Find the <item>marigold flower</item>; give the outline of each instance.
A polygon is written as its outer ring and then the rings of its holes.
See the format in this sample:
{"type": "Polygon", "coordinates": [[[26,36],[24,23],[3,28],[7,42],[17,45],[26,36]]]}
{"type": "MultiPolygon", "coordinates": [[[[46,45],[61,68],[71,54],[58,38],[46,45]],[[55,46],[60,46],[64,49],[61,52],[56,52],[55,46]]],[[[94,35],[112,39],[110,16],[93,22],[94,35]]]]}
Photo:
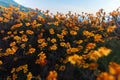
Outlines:
{"type": "Polygon", "coordinates": [[[78,63],[76,62],[78,62],[83,59],[81,58],[83,57],[78,56],[80,55],[75,54],[73,55],[68,57],[68,62],[69,62],[74,65],[78,63]]]}
{"type": "Polygon", "coordinates": [[[109,73],[113,75],[117,75],[116,76],[120,75],[120,65],[114,62],[110,62],[109,69],[109,73]]]}
{"type": "Polygon", "coordinates": [[[11,44],[10,42],[10,46],[15,46],[16,44],[16,42],[12,42],[11,44]]]}
{"type": "Polygon", "coordinates": [[[56,39],[54,38],[50,40],[52,41],[50,42],[55,43],[56,41],[56,39]]]}
{"type": "Polygon", "coordinates": [[[61,42],[60,45],[60,46],[65,47],[66,43],[65,42],[61,42]]]}
{"type": "Polygon", "coordinates": [[[77,44],[79,44],[83,43],[83,40],[79,40],[74,42],[77,44]]]}
{"type": "Polygon", "coordinates": [[[18,78],[17,74],[14,73],[12,76],[12,79],[15,80],[18,78]]]}
{"type": "Polygon", "coordinates": [[[27,76],[27,79],[25,80],[31,80],[33,76],[31,72],[29,72],[27,76]]]}
{"type": "Polygon", "coordinates": [[[47,80],[57,80],[58,75],[56,71],[50,71],[46,79],[47,80]]]}
{"type": "Polygon", "coordinates": [[[96,63],[91,63],[90,62],[89,67],[91,70],[96,70],[98,68],[98,64],[96,63]]]}
{"type": "Polygon", "coordinates": [[[59,70],[62,71],[64,71],[66,67],[63,65],[61,66],[60,66],[59,70]]]}
{"type": "Polygon", "coordinates": [[[53,34],[55,33],[53,28],[52,28],[50,29],[49,30],[50,34],[54,35],[53,34]]]}
{"type": "Polygon", "coordinates": [[[57,44],[53,44],[55,45],[50,46],[50,50],[57,50],[57,44]]]}
{"type": "Polygon", "coordinates": [[[3,63],[0,59],[0,65],[4,64],[3,63]]]}
{"type": "Polygon", "coordinates": [[[0,22],[3,21],[3,17],[0,17],[0,22]]]}
{"type": "Polygon", "coordinates": [[[94,36],[94,40],[97,42],[101,42],[102,40],[102,35],[98,34],[95,34],[94,36]]]}
{"type": "Polygon", "coordinates": [[[98,74],[97,80],[116,80],[114,76],[106,72],[102,72],[99,76],[98,74]]]}
{"type": "Polygon", "coordinates": [[[45,39],[37,39],[39,40],[36,42],[41,43],[45,42],[45,39]]]}
{"type": "Polygon", "coordinates": [[[88,49],[94,49],[96,46],[96,44],[94,43],[88,43],[86,47],[88,49]]]}
{"type": "Polygon", "coordinates": [[[31,30],[26,30],[26,34],[34,35],[33,34],[35,33],[31,30]]]}
{"type": "Polygon", "coordinates": [[[109,55],[112,50],[105,47],[100,47],[98,50],[98,51],[101,56],[105,56],[109,55]]]}
{"type": "Polygon", "coordinates": [[[35,52],[37,50],[34,48],[30,48],[28,52],[28,53],[32,53],[31,54],[35,52]]]}
{"type": "Polygon", "coordinates": [[[117,28],[115,25],[113,26],[108,26],[107,31],[109,33],[113,32],[115,29],[116,28],[117,28]]]}
{"type": "Polygon", "coordinates": [[[70,32],[71,35],[77,35],[77,32],[72,30],[70,32]]]}
{"type": "Polygon", "coordinates": [[[23,42],[27,42],[28,40],[27,35],[22,35],[21,39],[23,42]]]}
{"type": "Polygon", "coordinates": [[[71,53],[75,53],[79,51],[79,49],[77,48],[69,48],[68,50],[67,48],[67,53],[70,54],[71,53]]]}
{"type": "Polygon", "coordinates": [[[31,25],[30,23],[25,23],[25,24],[27,27],[31,25]]]}

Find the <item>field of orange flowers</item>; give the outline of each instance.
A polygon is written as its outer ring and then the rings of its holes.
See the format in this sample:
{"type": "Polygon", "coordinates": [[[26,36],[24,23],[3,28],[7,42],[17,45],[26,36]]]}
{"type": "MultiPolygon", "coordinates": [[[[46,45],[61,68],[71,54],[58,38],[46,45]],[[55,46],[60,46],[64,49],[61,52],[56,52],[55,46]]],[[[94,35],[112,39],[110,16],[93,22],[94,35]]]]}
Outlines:
{"type": "Polygon", "coordinates": [[[54,15],[48,11],[48,10],[41,13],[42,14],[37,14],[42,11],[38,9],[32,11],[28,10],[26,13],[24,10],[20,11],[18,7],[11,6],[8,8],[1,6],[0,7],[0,80],[120,80],[120,58],[119,60],[120,52],[120,25],[118,21],[118,18],[120,15],[119,9],[108,14],[102,9],[100,9],[97,13],[96,11],[96,15],[88,14],[83,12],[80,14],[72,14],[70,11],[66,14],[58,13],[54,15]]]}

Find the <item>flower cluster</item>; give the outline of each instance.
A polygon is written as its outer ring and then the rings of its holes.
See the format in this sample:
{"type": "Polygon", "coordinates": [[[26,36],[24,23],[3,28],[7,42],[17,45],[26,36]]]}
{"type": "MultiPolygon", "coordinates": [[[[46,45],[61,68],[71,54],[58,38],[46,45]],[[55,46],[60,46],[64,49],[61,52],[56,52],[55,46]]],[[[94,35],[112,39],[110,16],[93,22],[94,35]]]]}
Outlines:
{"type": "MultiPolygon", "coordinates": [[[[114,41],[119,41],[119,37],[115,35],[115,31],[117,30],[116,21],[117,17],[120,15],[119,11],[114,11],[110,13],[108,18],[107,15],[103,9],[99,10],[96,14],[94,17],[94,15],[82,12],[82,14],[71,14],[73,13],[69,12],[66,14],[62,14],[58,12],[58,13],[53,15],[53,14],[48,11],[49,10],[42,12],[43,11],[37,9],[32,11],[28,10],[26,13],[23,9],[23,11],[20,11],[18,7],[11,6],[7,8],[5,7],[0,6],[0,79],[3,80],[3,79],[8,80],[34,80],[32,79],[39,80],[95,80],[97,76],[98,76],[97,80],[114,80],[114,75],[115,77],[116,75],[118,79],[119,71],[119,67],[116,63],[112,63],[109,67],[110,69],[110,73],[101,73],[99,76],[98,75],[101,72],[106,70],[104,66],[102,67],[101,68],[102,62],[101,58],[102,59],[107,58],[108,60],[108,56],[115,52],[117,47],[113,47],[111,46],[115,45],[110,43],[115,43],[114,41]],[[105,79],[101,78],[104,77],[105,79]]],[[[116,44],[120,46],[119,42],[116,44]]]]}

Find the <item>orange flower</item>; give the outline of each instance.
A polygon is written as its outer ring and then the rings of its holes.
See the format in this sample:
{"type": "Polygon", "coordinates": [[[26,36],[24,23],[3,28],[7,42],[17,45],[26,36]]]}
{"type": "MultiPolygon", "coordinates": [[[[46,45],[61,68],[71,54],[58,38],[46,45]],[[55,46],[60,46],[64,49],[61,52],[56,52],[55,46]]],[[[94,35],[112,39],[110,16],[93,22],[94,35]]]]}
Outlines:
{"type": "Polygon", "coordinates": [[[22,39],[23,42],[27,42],[28,40],[27,35],[22,35],[21,39],[22,39]]]}
{"type": "Polygon", "coordinates": [[[98,66],[98,64],[96,63],[90,63],[89,68],[92,70],[96,70],[98,66]]]}
{"type": "Polygon", "coordinates": [[[11,44],[10,42],[10,46],[15,46],[16,44],[16,42],[12,42],[11,44]]]}
{"type": "Polygon", "coordinates": [[[50,40],[52,41],[50,42],[55,43],[56,41],[56,39],[54,38],[50,40]]]}
{"type": "Polygon", "coordinates": [[[3,17],[0,17],[0,22],[3,21],[3,17]]]}
{"type": "Polygon", "coordinates": [[[55,33],[53,28],[52,28],[50,29],[49,30],[50,34],[54,35],[53,34],[55,33]]]}
{"type": "Polygon", "coordinates": [[[102,72],[99,76],[98,74],[97,80],[116,80],[114,76],[106,72],[102,72]]]}
{"type": "Polygon", "coordinates": [[[94,49],[96,46],[96,44],[94,43],[88,43],[86,47],[88,49],[94,49]]]}
{"type": "Polygon", "coordinates": [[[0,65],[4,64],[3,63],[0,59],[0,65]]]}
{"type": "Polygon", "coordinates": [[[70,54],[71,53],[75,53],[79,51],[79,48],[69,48],[68,50],[67,48],[67,53],[70,54]]]}
{"type": "Polygon", "coordinates": [[[70,32],[71,35],[77,35],[77,32],[72,30],[70,32]]]}
{"type": "Polygon", "coordinates": [[[78,62],[82,60],[82,57],[76,54],[73,55],[68,57],[68,62],[69,62],[74,65],[78,63],[78,62]]]}
{"type": "Polygon", "coordinates": [[[27,27],[30,26],[30,23],[25,23],[25,24],[27,27]]]}
{"type": "Polygon", "coordinates": [[[32,78],[32,73],[30,71],[27,76],[27,79],[25,80],[31,80],[32,78]]]}
{"type": "Polygon", "coordinates": [[[62,71],[64,71],[66,67],[63,65],[61,66],[60,66],[59,70],[62,71]]]}
{"type": "Polygon", "coordinates": [[[35,52],[37,50],[34,48],[30,48],[28,52],[28,53],[32,53],[31,54],[35,52]]]}
{"type": "Polygon", "coordinates": [[[17,74],[14,73],[12,76],[12,79],[15,80],[18,78],[17,74]]]}
{"type": "Polygon", "coordinates": [[[57,77],[58,75],[56,71],[50,71],[46,79],[47,80],[57,80],[57,77]]]}
{"type": "Polygon", "coordinates": [[[119,74],[120,76],[120,65],[114,62],[110,62],[109,69],[110,74],[118,76],[119,74]]]}
{"type": "Polygon", "coordinates": [[[61,42],[60,45],[60,46],[65,47],[66,43],[65,42],[61,42]]]}
{"type": "Polygon", "coordinates": [[[108,34],[109,32],[113,32],[115,30],[116,26],[115,25],[113,26],[108,26],[107,30],[108,34]]]}
{"type": "Polygon", "coordinates": [[[26,34],[30,34],[31,35],[35,33],[31,30],[26,30],[26,34]]]}
{"type": "Polygon", "coordinates": [[[57,50],[57,44],[53,44],[55,45],[50,46],[50,50],[57,50]]]}
{"type": "Polygon", "coordinates": [[[101,42],[102,40],[102,35],[98,34],[95,34],[94,39],[96,42],[101,42]]]}

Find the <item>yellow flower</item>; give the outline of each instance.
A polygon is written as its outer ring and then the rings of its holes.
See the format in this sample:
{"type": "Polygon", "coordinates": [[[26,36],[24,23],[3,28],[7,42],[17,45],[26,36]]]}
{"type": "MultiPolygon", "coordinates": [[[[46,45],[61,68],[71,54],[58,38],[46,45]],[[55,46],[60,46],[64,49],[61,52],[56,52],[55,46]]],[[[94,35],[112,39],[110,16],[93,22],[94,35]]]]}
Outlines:
{"type": "Polygon", "coordinates": [[[49,28],[49,33],[53,35],[55,33],[53,28],[51,28],[50,30],[49,28]]]}
{"type": "Polygon", "coordinates": [[[94,43],[88,43],[86,47],[88,49],[94,49],[96,46],[96,44],[94,43]]]}
{"type": "Polygon", "coordinates": [[[65,42],[61,42],[60,45],[60,46],[65,47],[66,43],[65,42]]]}
{"type": "Polygon", "coordinates": [[[116,80],[114,76],[106,72],[103,72],[99,74],[97,78],[97,80],[116,80]]]}
{"type": "Polygon", "coordinates": [[[17,33],[17,31],[15,31],[12,33],[16,35],[17,33]]]}
{"type": "Polygon", "coordinates": [[[13,54],[17,51],[18,47],[14,46],[11,47],[13,48],[7,48],[6,51],[6,55],[13,54]]]}
{"type": "Polygon", "coordinates": [[[55,45],[50,46],[50,50],[57,50],[57,44],[53,44],[55,45]]]}
{"type": "Polygon", "coordinates": [[[28,65],[26,64],[22,66],[24,74],[25,73],[29,72],[28,71],[28,65]]]}
{"type": "Polygon", "coordinates": [[[30,34],[31,35],[35,33],[31,30],[26,30],[26,34],[30,34]]]}
{"type": "Polygon", "coordinates": [[[10,46],[15,46],[16,44],[16,42],[12,42],[11,44],[10,42],[10,46]]]}
{"type": "Polygon", "coordinates": [[[110,54],[111,51],[112,50],[105,47],[100,47],[98,50],[99,54],[102,56],[106,56],[110,54]]]}
{"type": "Polygon", "coordinates": [[[22,47],[20,48],[25,48],[26,45],[24,44],[19,45],[22,47]]]}
{"type": "Polygon", "coordinates": [[[3,21],[4,22],[6,23],[10,21],[6,18],[4,18],[3,21]]]}
{"type": "Polygon", "coordinates": [[[10,28],[13,30],[13,29],[21,27],[23,24],[21,23],[19,23],[14,25],[10,28]]]}
{"type": "Polygon", "coordinates": [[[22,35],[21,39],[22,39],[23,42],[27,42],[28,40],[27,35],[22,35]]]}
{"type": "Polygon", "coordinates": [[[32,53],[31,54],[35,52],[37,50],[34,48],[30,48],[28,52],[28,53],[32,53]]]}
{"type": "Polygon", "coordinates": [[[100,56],[99,57],[99,52],[97,51],[91,51],[87,54],[89,55],[89,59],[92,60],[97,61],[100,56]]]}
{"type": "Polygon", "coordinates": [[[94,41],[98,42],[101,41],[102,41],[102,35],[98,34],[95,34],[94,37],[94,41]]]}
{"type": "Polygon", "coordinates": [[[62,71],[64,71],[66,67],[63,65],[61,66],[60,66],[59,70],[62,71]]]}
{"type": "Polygon", "coordinates": [[[57,77],[58,75],[56,71],[50,71],[46,79],[47,80],[57,80],[57,77]]]}
{"type": "Polygon", "coordinates": [[[40,58],[45,59],[46,59],[46,56],[44,52],[40,52],[38,55],[40,58]]]}
{"type": "Polygon", "coordinates": [[[77,35],[77,32],[73,30],[71,30],[70,33],[72,35],[77,35]]]}
{"type": "Polygon", "coordinates": [[[106,56],[112,51],[110,49],[103,47],[101,47],[97,50],[92,51],[94,50],[92,50],[88,53],[90,61],[91,60],[97,61],[98,59],[99,58],[105,56],[106,56]]]}
{"type": "Polygon", "coordinates": [[[93,33],[86,30],[84,30],[83,33],[83,35],[87,37],[88,38],[92,37],[93,36],[95,35],[93,33]]]}
{"type": "Polygon", "coordinates": [[[31,25],[32,25],[32,28],[36,28],[37,21],[35,20],[34,20],[31,25]]]}
{"type": "Polygon", "coordinates": [[[21,34],[24,34],[24,31],[22,30],[18,32],[21,34]]]}
{"type": "Polygon", "coordinates": [[[68,57],[68,62],[69,62],[74,65],[78,63],[78,62],[82,60],[82,57],[76,54],[73,55],[68,57]]]}
{"type": "Polygon", "coordinates": [[[62,30],[61,36],[62,35],[66,35],[67,33],[67,31],[66,30],[62,30]]]}
{"type": "Polygon", "coordinates": [[[79,49],[77,48],[69,48],[68,50],[67,48],[67,53],[70,54],[71,53],[75,53],[79,51],[79,49]]]}
{"type": "Polygon", "coordinates": [[[79,40],[74,43],[79,44],[83,43],[83,40],[79,40]]]}
{"type": "Polygon", "coordinates": [[[46,56],[44,52],[42,52],[38,54],[39,58],[40,59],[37,59],[35,63],[43,66],[46,64],[46,56]]]}
{"type": "Polygon", "coordinates": [[[18,72],[22,70],[22,66],[18,66],[20,67],[16,68],[16,72],[18,72]]]}
{"type": "Polygon", "coordinates": [[[25,23],[25,24],[27,27],[30,26],[30,23],[25,23]]]}
{"type": "Polygon", "coordinates": [[[120,75],[120,65],[114,62],[110,62],[109,69],[109,73],[116,76],[120,75]]]}
{"type": "Polygon", "coordinates": [[[0,59],[0,65],[4,64],[3,63],[0,59]]]}
{"type": "Polygon", "coordinates": [[[18,78],[17,74],[14,73],[12,76],[12,79],[15,80],[18,78]]]}
{"type": "Polygon", "coordinates": [[[39,40],[36,42],[41,43],[45,42],[45,39],[37,39],[39,40]]]}
{"type": "Polygon", "coordinates": [[[57,34],[57,36],[58,38],[63,39],[65,37],[63,35],[59,34],[57,34]]]}
{"type": "Polygon", "coordinates": [[[39,45],[37,46],[41,49],[47,46],[48,44],[45,42],[44,42],[39,45]]]}
{"type": "Polygon", "coordinates": [[[115,25],[113,26],[108,26],[107,31],[109,33],[114,31],[116,27],[115,25]]]}
{"type": "Polygon", "coordinates": [[[9,35],[13,33],[10,31],[6,33],[9,35]]]}
{"type": "Polygon", "coordinates": [[[54,38],[50,40],[52,41],[50,42],[55,43],[56,41],[56,39],[54,38]]]}
{"type": "Polygon", "coordinates": [[[14,36],[14,40],[19,41],[21,41],[21,37],[19,36],[14,36]]]}
{"type": "Polygon", "coordinates": [[[27,79],[25,80],[31,80],[32,78],[32,73],[30,71],[27,76],[27,79]]]}
{"type": "Polygon", "coordinates": [[[0,17],[0,22],[3,21],[3,17],[0,17]]]}

